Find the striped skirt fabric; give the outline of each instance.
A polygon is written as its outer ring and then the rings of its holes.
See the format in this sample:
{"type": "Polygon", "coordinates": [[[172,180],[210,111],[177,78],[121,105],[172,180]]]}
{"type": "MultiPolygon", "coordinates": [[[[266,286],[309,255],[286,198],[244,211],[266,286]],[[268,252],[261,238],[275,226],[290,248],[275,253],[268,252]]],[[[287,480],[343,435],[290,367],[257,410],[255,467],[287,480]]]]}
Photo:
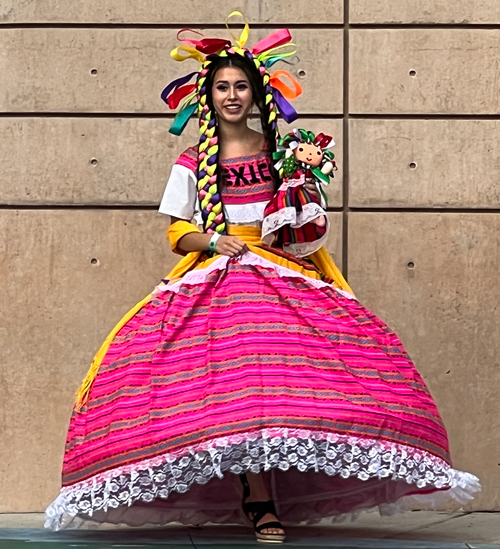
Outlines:
{"type": "Polygon", "coordinates": [[[64,460],[62,493],[47,510],[47,526],[58,529],[66,516],[134,525],[180,521],[187,524],[243,521],[238,473],[262,471],[285,524],[317,520],[376,507],[388,509],[392,504],[451,496],[466,501],[478,487],[477,478],[451,468],[446,431],[429,391],[395,333],[351,295],[319,277],[311,277],[291,259],[274,261],[254,247],[240,258],[217,257],[186,273],[181,279],[159,286],[152,296],[116,333],[101,363],[84,408],[72,412],[64,460]]]}

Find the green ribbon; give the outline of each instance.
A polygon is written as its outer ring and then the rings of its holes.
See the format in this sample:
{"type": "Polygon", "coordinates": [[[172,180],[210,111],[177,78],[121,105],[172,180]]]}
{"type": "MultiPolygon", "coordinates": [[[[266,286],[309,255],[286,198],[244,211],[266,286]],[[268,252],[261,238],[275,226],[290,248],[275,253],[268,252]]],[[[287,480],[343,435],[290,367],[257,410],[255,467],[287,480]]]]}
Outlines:
{"type": "Polygon", "coordinates": [[[170,133],[177,136],[181,135],[189,120],[194,113],[198,107],[198,101],[192,104],[185,107],[185,108],[178,112],[169,130],[170,133]]]}
{"type": "Polygon", "coordinates": [[[318,179],[322,182],[326,184],[329,184],[330,180],[329,176],[326,175],[322,173],[320,169],[316,168],[314,168],[311,170],[318,179]]]}

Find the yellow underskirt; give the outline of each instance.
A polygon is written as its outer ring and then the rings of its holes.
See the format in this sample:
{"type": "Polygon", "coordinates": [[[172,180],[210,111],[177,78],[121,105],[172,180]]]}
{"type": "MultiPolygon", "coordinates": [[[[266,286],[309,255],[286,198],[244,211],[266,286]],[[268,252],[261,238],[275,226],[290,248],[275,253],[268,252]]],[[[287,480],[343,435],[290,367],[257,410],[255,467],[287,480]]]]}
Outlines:
{"type": "MultiPolygon", "coordinates": [[[[261,231],[259,227],[233,225],[228,227],[228,234],[239,238],[245,242],[251,252],[275,264],[300,273],[304,276],[314,279],[322,279],[321,273],[331,279],[336,287],[354,294],[329,254],[323,247],[308,257],[314,264],[320,272],[313,269],[309,269],[260,247],[264,244],[260,241],[261,231]]],[[[152,294],[150,294],[125,314],[108,336],[97,353],[83,382],[77,393],[75,409],[80,411],[86,402],[93,382],[96,376],[101,363],[108,350],[111,343],[121,328],[146,304],[151,300],[152,294]]],[[[197,251],[186,254],[176,265],[164,279],[174,282],[180,279],[189,271],[205,268],[219,258],[219,254],[200,262],[200,258],[204,252],[197,251]]],[[[168,230],[167,236],[174,252],[182,254],[178,247],[179,240],[184,236],[192,232],[200,232],[198,228],[188,222],[180,220],[171,225],[168,230]]]]}

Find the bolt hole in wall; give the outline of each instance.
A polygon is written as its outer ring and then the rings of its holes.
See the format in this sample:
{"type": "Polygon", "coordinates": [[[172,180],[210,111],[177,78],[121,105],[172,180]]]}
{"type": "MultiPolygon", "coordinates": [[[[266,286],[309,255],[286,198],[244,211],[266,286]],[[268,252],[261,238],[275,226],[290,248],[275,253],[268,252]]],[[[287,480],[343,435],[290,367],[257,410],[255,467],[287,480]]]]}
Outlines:
{"type": "Polygon", "coordinates": [[[409,165],[409,168],[412,169],[416,169],[417,165],[415,162],[411,162],[409,165]]]}
{"type": "Polygon", "coordinates": [[[98,72],[96,68],[92,68],[90,71],[91,76],[92,75],[96,75],[98,72]]]}
{"type": "Polygon", "coordinates": [[[92,258],[90,262],[92,266],[98,266],[100,263],[98,259],[96,258],[92,258]]]}
{"type": "Polygon", "coordinates": [[[407,263],[407,268],[410,269],[414,269],[415,266],[414,262],[411,261],[407,263]]]}
{"type": "Polygon", "coordinates": [[[90,163],[92,166],[96,166],[98,164],[98,160],[94,158],[93,157],[90,161],[90,163]]]}
{"type": "Polygon", "coordinates": [[[410,70],[409,73],[410,76],[412,77],[416,77],[417,72],[414,70],[410,70]]]}
{"type": "Polygon", "coordinates": [[[300,78],[305,78],[307,74],[305,70],[304,69],[300,69],[299,71],[298,69],[297,76],[300,78]]]}

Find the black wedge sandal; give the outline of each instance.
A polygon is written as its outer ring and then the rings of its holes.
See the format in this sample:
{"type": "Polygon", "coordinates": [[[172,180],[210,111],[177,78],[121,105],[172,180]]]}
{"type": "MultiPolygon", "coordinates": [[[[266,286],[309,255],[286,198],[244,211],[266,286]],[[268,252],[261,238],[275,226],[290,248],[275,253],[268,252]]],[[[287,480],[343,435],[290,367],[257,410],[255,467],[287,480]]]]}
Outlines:
{"type": "Polygon", "coordinates": [[[283,525],[278,521],[271,521],[257,526],[258,522],[268,513],[277,516],[275,506],[272,500],[265,502],[251,502],[245,503],[245,499],[250,496],[250,488],[245,474],[239,476],[244,488],[242,504],[243,510],[248,519],[253,522],[255,534],[258,541],[262,543],[284,543],[286,536],[285,534],[266,534],[262,533],[262,530],[274,528],[283,530],[283,525]]]}

